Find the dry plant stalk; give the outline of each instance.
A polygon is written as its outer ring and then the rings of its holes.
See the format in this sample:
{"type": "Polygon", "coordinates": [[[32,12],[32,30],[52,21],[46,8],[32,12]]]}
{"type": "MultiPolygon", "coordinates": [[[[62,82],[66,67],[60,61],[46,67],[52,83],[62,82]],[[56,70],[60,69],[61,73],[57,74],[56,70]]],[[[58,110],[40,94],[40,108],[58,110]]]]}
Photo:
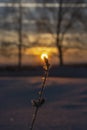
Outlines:
{"type": "Polygon", "coordinates": [[[45,72],[44,77],[43,84],[42,82],[41,90],[40,90],[38,99],[32,100],[32,104],[35,108],[35,109],[32,120],[30,128],[30,130],[33,130],[34,125],[37,115],[39,108],[44,104],[45,100],[43,97],[43,94],[45,86],[46,80],[48,76],[49,69],[50,65],[48,61],[48,58],[44,56],[44,58],[43,58],[45,62],[44,68],[43,66],[45,72]]]}

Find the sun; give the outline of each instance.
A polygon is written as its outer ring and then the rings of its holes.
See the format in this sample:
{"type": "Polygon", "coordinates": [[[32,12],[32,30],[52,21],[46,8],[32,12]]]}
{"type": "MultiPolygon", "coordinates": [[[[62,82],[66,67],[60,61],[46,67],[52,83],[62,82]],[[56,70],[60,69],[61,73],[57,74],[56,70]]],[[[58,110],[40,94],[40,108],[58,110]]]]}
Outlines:
{"type": "Polygon", "coordinates": [[[44,60],[44,58],[48,59],[48,55],[45,53],[44,52],[41,56],[41,59],[44,60]]]}

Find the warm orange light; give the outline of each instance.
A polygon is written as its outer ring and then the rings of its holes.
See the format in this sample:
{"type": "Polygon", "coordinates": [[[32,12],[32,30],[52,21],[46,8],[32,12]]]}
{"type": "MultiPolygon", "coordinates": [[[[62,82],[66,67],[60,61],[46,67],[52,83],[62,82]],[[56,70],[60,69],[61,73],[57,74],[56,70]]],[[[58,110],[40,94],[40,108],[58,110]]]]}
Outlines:
{"type": "Polygon", "coordinates": [[[41,59],[44,60],[44,58],[48,59],[48,55],[45,53],[44,52],[41,56],[41,59]]]}

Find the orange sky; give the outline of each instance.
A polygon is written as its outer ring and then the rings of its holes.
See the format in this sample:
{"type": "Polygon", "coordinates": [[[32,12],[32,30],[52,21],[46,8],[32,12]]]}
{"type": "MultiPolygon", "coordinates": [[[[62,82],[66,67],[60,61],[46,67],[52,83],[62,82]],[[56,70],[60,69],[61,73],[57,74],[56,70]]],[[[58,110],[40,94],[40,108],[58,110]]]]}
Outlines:
{"type": "MultiPolygon", "coordinates": [[[[59,60],[57,54],[57,48],[53,47],[48,48],[44,47],[33,47],[29,49],[27,49],[24,51],[25,55],[23,55],[22,59],[22,63],[25,64],[29,64],[33,65],[42,64],[41,55],[43,53],[47,53],[49,58],[49,62],[53,65],[54,64],[58,64],[59,62],[59,60]]],[[[87,50],[81,50],[73,49],[70,49],[66,50],[63,54],[64,63],[73,63],[86,62],[87,64],[87,50]]],[[[0,64],[17,64],[18,60],[19,59],[15,56],[10,57],[0,56],[0,64]]]]}
{"type": "MultiPolygon", "coordinates": [[[[34,65],[41,64],[42,60],[41,62],[40,55],[43,53],[47,53],[49,57],[49,62],[50,60],[51,64],[57,64],[59,63],[58,54],[57,48],[56,48],[54,43],[55,43],[52,36],[47,34],[41,35],[39,39],[40,45],[36,44],[32,46],[31,43],[35,41],[36,41],[39,36],[39,34],[35,34],[37,35],[29,35],[28,37],[29,43],[27,44],[31,45],[30,48],[26,49],[23,49],[22,54],[23,52],[22,62],[25,64],[30,64],[34,65]],[[47,44],[43,46],[43,43],[47,44]],[[46,45],[49,46],[51,47],[46,47],[46,45]],[[40,39],[41,37],[42,41],[40,39]]],[[[79,50],[74,48],[73,50],[73,48],[71,49],[66,50],[63,54],[64,63],[71,63],[86,62],[87,64],[87,50],[79,50]]],[[[17,33],[11,32],[2,32],[0,36],[0,40],[2,41],[5,40],[3,41],[18,43],[18,40],[17,33]]],[[[10,56],[12,57],[7,57],[0,55],[0,64],[16,64],[18,63],[18,59],[17,56],[10,56]]],[[[17,55],[17,47],[13,50],[11,49],[10,51],[8,48],[8,53],[10,52],[14,54],[15,52],[16,54],[17,55]]],[[[25,43],[26,43],[26,41],[22,41],[25,43]]],[[[65,44],[66,44],[65,40],[64,43],[65,44]]]]}

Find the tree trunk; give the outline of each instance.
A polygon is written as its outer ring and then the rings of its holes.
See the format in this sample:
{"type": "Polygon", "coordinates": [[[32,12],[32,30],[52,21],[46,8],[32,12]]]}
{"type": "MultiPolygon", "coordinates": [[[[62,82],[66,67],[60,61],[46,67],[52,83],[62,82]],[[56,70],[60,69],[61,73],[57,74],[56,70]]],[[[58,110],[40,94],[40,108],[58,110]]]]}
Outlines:
{"type": "Polygon", "coordinates": [[[62,66],[63,64],[63,59],[62,48],[60,39],[60,35],[59,37],[61,31],[61,27],[62,15],[62,4],[63,0],[60,0],[59,4],[58,17],[57,28],[57,32],[56,45],[58,50],[59,56],[58,55],[59,61],[59,65],[62,66]]]}
{"type": "Polygon", "coordinates": [[[59,56],[60,64],[58,65],[62,66],[63,64],[63,58],[62,47],[60,45],[58,48],[59,52],[59,56]]]}
{"type": "Polygon", "coordinates": [[[19,5],[19,13],[18,26],[19,26],[18,31],[19,42],[18,51],[18,68],[20,69],[22,65],[22,11],[21,0],[20,0],[19,5]]]}

